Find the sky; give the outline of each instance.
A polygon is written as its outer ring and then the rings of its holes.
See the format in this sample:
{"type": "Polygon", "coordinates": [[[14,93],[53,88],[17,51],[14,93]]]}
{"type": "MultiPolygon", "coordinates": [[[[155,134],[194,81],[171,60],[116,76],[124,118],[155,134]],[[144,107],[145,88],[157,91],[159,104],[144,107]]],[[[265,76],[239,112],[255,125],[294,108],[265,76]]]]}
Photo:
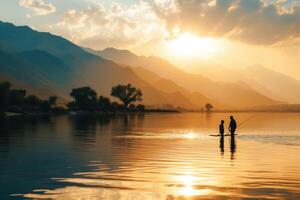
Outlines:
{"type": "Polygon", "coordinates": [[[208,67],[220,68],[225,67],[243,68],[253,65],[261,65],[284,73],[300,79],[300,0],[113,0],[1,0],[0,7],[0,20],[18,25],[27,25],[39,31],[45,31],[62,36],[81,46],[99,50],[108,47],[113,47],[123,49],[128,49],[139,55],[154,55],[162,57],[188,71],[199,73],[201,68],[208,67]]]}

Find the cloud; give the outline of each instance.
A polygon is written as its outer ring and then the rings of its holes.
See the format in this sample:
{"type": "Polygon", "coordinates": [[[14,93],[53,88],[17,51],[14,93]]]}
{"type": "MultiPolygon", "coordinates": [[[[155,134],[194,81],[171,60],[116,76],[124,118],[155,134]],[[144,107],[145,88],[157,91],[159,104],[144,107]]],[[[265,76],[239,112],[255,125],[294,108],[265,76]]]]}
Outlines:
{"type": "Polygon", "coordinates": [[[80,45],[99,49],[111,46],[122,48],[129,48],[139,46],[159,40],[163,38],[166,31],[163,21],[156,14],[148,2],[140,1],[138,3],[130,5],[124,5],[117,3],[113,3],[108,7],[106,7],[101,4],[94,3],[83,9],[79,10],[72,9],[66,12],[63,16],[60,22],[49,26],[50,31],[60,34],[70,39],[80,45]]]}
{"type": "MultiPolygon", "coordinates": [[[[33,10],[34,13],[33,16],[44,16],[55,12],[56,10],[55,6],[53,4],[44,2],[43,0],[20,0],[19,3],[20,6],[33,10]]],[[[27,17],[31,17],[33,15],[28,14],[27,17]]]]}
{"type": "MultiPolygon", "coordinates": [[[[184,32],[192,32],[204,37],[206,36],[220,38],[226,38],[241,41],[248,44],[265,45],[288,45],[299,43],[300,39],[300,4],[293,0],[181,0],[140,0],[139,2],[129,5],[113,2],[108,6],[105,6],[100,3],[92,3],[88,6],[82,9],[71,9],[62,15],[60,21],[54,24],[48,25],[46,30],[63,36],[80,45],[99,49],[109,46],[132,49],[156,42],[175,37],[184,32]]],[[[20,3],[28,5],[53,5],[42,3],[42,0],[21,0],[20,3]]]]}
{"type": "Polygon", "coordinates": [[[299,40],[300,34],[300,8],[299,1],[293,0],[203,0],[199,1],[193,0],[153,0],[152,6],[158,16],[163,18],[170,33],[178,29],[183,32],[190,31],[197,33],[202,36],[223,37],[242,41],[247,43],[263,45],[271,45],[299,40]]]}

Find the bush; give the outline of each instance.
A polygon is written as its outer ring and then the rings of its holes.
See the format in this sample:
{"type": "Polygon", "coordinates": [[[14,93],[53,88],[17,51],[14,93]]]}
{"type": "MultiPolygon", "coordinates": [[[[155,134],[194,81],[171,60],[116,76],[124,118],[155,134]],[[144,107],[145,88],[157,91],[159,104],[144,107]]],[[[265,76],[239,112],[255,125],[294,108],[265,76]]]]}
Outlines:
{"type": "Polygon", "coordinates": [[[24,114],[25,112],[24,108],[23,108],[19,106],[10,106],[8,110],[8,112],[17,113],[24,114]]]}
{"type": "Polygon", "coordinates": [[[138,111],[143,112],[146,110],[144,105],[140,104],[136,107],[138,110],[138,111]]]}
{"type": "Polygon", "coordinates": [[[63,107],[56,106],[58,107],[53,107],[52,110],[53,113],[58,114],[65,114],[67,111],[68,110],[63,107]]]}

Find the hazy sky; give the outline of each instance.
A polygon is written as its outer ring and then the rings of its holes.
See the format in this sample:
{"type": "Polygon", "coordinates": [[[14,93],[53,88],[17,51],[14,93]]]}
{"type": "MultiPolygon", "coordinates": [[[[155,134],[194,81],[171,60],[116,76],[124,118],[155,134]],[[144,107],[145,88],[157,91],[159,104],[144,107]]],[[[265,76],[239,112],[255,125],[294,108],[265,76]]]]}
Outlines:
{"type": "Polygon", "coordinates": [[[183,68],[195,71],[204,65],[213,66],[245,67],[251,65],[260,64],[300,78],[300,0],[117,0],[113,1],[109,0],[1,0],[0,7],[0,20],[14,23],[18,25],[28,25],[40,31],[46,31],[63,36],[79,45],[96,49],[101,49],[112,46],[118,48],[129,49],[138,54],[155,55],[161,56],[183,68]]]}

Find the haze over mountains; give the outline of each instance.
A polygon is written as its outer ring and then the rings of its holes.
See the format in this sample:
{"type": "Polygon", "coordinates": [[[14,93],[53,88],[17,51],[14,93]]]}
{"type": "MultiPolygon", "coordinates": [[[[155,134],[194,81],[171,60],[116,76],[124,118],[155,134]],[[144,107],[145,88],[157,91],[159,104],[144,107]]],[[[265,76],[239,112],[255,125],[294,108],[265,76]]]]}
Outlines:
{"type": "MultiPolygon", "coordinates": [[[[0,73],[11,80],[16,80],[25,84],[31,85],[34,90],[39,91],[49,90],[66,99],[71,89],[75,87],[90,86],[96,90],[101,94],[109,96],[112,85],[120,84],[131,83],[142,89],[144,93],[145,104],[165,104],[172,103],[172,96],[168,94],[163,93],[150,85],[139,77],[129,68],[122,67],[111,61],[107,60],[86,52],[79,47],[61,37],[55,36],[48,33],[43,33],[37,32],[27,27],[17,27],[9,23],[0,23],[0,50],[1,60],[0,73]]],[[[191,107],[194,105],[188,105],[191,107]]]]}
{"type": "Polygon", "coordinates": [[[148,105],[163,105],[170,104],[179,107],[194,109],[200,109],[208,102],[219,108],[234,108],[275,105],[283,101],[295,103],[300,96],[296,95],[293,99],[285,97],[292,91],[298,89],[297,81],[273,72],[262,69],[260,76],[254,76],[257,70],[246,72],[252,75],[250,80],[245,74],[241,79],[232,82],[226,81],[212,81],[209,76],[192,74],[183,71],[161,58],[138,56],[126,50],[120,50],[109,48],[102,51],[96,51],[89,49],[84,49],[61,37],[46,33],[37,32],[26,26],[14,26],[13,24],[0,22],[0,81],[8,80],[18,87],[25,86],[30,91],[42,96],[54,93],[63,99],[68,99],[70,90],[75,87],[88,86],[92,87],[100,94],[109,96],[111,87],[117,84],[131,83],[137,87],[141,88],[144,94],[144,103],[148,105]],[[278,92],[278,90],[273,90],[269,83],[275,75],[280,81],[277,86],[283,90],[284,85],[290,85],[290,91],[278,92]]]}
{"type": "Polygon", "coordinates": [[[128,66],[132,66],[135,71],[139,66],[158,75],[162,78],[167,80],[171,80],[179,86],[183,88],[188,91],[195,93],[199,93],[204,96],[210,99],[216,100],[221,103],[231,107],[249,107],[259,105],[263,106],[273,104],[278,104],[279,102],[263,95],[257,92],[250,87],[243,81],[233,82],[227,82],[213,81],[201,75],[191,74],[181,70],[175,66],[164,60],[160,58],[152,56],[150,57],[138,56],[126,50],[120,50],[112,48],[108,48],[101,51],[95,51],[88,49],[87,51],[91,52],[104,58],[112,60],[120,64],[128,66]]]}
{"type": "Polygon", "coordinates": [[[224,82],[234,82],[242,80],[248,85],[260,93],[270,98],[289,103],[294,104],[300,104],[300,81],[296,79],[284,74],[265,67],[260,65],[254,65],[243,68],[239,69],[241,70],[231,68],[221,67],[207,68],[209,67],[202,67],[200,71],[205,77],[211,77],[212,79],[224,82]]]}

